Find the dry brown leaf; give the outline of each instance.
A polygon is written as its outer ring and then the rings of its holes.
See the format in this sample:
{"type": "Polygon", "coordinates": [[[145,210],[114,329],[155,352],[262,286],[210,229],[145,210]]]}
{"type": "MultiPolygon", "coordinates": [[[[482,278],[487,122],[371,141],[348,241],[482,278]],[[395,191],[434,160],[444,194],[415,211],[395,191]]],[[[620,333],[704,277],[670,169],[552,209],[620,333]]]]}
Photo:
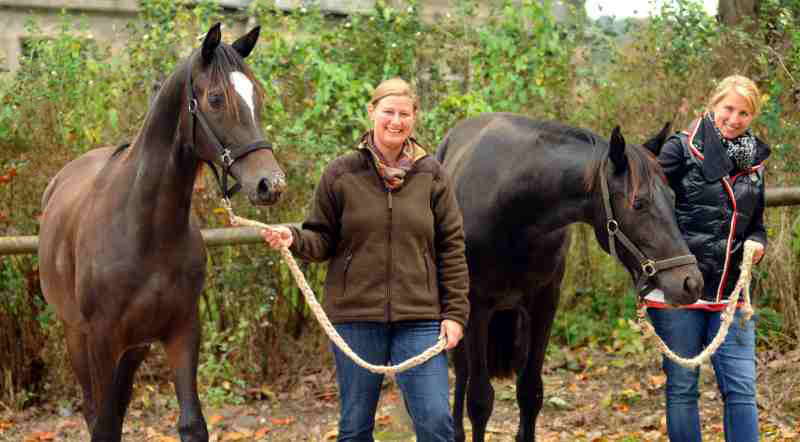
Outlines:
{"type": "Polygon", "coordinates": [[[626,404],[622,403],[624,404],[616,404],[612,407],[616,410],[623,413],[628,413],[630,410],[630,406],[626,404]]]}
{"type": "Polygon", "coordinates": [[[223,434],[220,440],[223,441],[236,441],[248,439],[251,435],[241,432],[228,432],[223,434]]]}
{"type": "Polygon", "coordinates": [[[223,420],[224,420],[224,417],[220,415],[214,415],[208,418],[208,424],[212,425],[216,425],[223,420]]]}
{"type": "Polygon", "coordinates": [[[649,376],[649,382],[652,388],[659,388],[665,384],[666,382],[666,375],[662,374],[658,374],[660,375],[655,375],[649,376]]]}
{"type": "Polygon", "coordinates": [[[54,440],[56,436],[56,432],[50,432],[41,431],[30,434],[30,435],[25,437],[25,442],[30,442],[49,441],[54,440]]]}
{"type": "Polygon", "coordinates": [[[295,418],[291,417],[282,419],[276,418],[272,418],[271,421],[273,425],[287,425],[293,422],[294,422],[295,418]]]}
{"type": "Polygon", "coordinates": [[[254,434],[254,438],[259,438],[263,437],[271,431],[271,429],[270,428],[265,426],[257,430],[254,434]]]}
{"type": "Polygon", "coordinates": [[[338,429],[333,429],[325,433],[322,440],[324,441],[335,440],[338,436],[338,429]]]}

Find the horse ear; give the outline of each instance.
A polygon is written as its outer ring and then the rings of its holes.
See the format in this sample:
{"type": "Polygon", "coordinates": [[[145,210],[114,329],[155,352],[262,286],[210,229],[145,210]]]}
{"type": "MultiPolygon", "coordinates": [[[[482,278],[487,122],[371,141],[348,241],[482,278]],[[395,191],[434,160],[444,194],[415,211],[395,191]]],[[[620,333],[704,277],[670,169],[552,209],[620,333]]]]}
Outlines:
{"type": "Polygon", "coordinates": [[[256,26],[247,34],[241,37],[233,43],[232,47],[240,54],[242,58],[246,58],[250,54],[256,43],[259,36],[260,30],[260,26],[256,26]]]}
{"type": "Polygon", "coordinates": [[[656,156],[658,156],[660,152],[661,148],[669,135],[671,127],[671,122],[667,122],[658,134],[645,142],[642,146],[651,152],[656,156]]]}
{"type": "Polygon", "coordinates": [[[616,126],[612,132],[609,145],[609,157],[614,166],[614,173],[619,174],[624,173],[627,167],[627,158],[625,152],[625,141],[621,133],[620,127],[616,126]]]}
{"type": "Polygon", "coordinates": [[[208,64],[212,61],[214,53],[221,41],[221,23],[218,22],[210,28],[203,42],[202,49],[202,58],[205,64],[208,64]]]}

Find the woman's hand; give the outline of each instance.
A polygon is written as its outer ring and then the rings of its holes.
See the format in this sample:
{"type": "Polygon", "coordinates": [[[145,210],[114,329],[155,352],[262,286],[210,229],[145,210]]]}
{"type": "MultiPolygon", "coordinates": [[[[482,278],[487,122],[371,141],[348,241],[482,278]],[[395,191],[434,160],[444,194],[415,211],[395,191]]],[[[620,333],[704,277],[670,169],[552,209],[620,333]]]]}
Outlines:
{"type": "Polygon", "coordinates": [[[753,265],[758,264],[763,257],[765,252],[763,244],[757,241],[751,240],[745,240],[745,248],[749,245],[755,248],[753,256],[753,265]]]}
{"type": "Polygon", "coordinates": [[[441,329],[440,338],[445,337],[447,342],[445,350],[449,350],[455,347],[462,338],[463,336],[463,328],[461,324],[455,321],[448,319],[444,319],[441,324],[441,329]]]}
{"type": "Polygon", "coordinates": [[[293,236],[289,228],[281,226],[274,227],[267,227],[261,230],[260,233],[264,240],[271,248],[278,250],[290,247],[293,241],[293,236]]]}

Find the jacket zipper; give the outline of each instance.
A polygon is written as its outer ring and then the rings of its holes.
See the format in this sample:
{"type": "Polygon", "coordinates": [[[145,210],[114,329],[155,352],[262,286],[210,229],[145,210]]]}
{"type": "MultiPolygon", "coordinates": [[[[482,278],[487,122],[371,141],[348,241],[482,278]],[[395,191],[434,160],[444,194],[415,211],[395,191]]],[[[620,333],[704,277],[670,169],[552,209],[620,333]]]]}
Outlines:
{"type": "Polygon", "coordinates": [[[346,296],[347,280],[347,276],[349,269],[353,256],[352,251],[348,251],[345,262],[345,265],[343,274],[344,278],[342,292],[342,296],[346,296]]]}
{"type": "Polygon", "coordinates": [[[391,281],[392,259],[392,221],[393,215],[392,211],[393,207],[392,198],[392,193],[391,189],[386,187],[387,195],[388,219],[387,232],[388,243],[387,252],[386,285],[387,294],[386,313],[387,322],[391,322],[391,281]]]}
{"type": "Polygon", "coordinates": [[[428,252],[424,252],[423,255],[426,273],[426,278],[428,293],[433,294],[432,286],[431,281],[431,270],[429,262],[429,258],[430,254],[428,252]]]}

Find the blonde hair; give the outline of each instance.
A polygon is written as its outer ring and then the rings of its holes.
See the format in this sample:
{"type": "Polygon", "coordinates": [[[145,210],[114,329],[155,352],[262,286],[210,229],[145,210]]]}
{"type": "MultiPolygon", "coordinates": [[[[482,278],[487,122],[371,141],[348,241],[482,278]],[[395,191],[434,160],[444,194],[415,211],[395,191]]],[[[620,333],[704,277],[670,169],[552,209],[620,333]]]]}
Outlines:
{"type": "Polygon", "coordinates": [[[708,103],[708,110],[712,110],[714,106],[724,99],[730,92],[735,92],[743,97],[748,103],[754,116],[758,115],[762,104],[760,91],[755,83],[750,79],[741,75],[732,75],[725,78],[719,82],[714,90],[708,103]]]}
{"type": "Polygon", "coordinates": [[[382,81],[373,91],[371,96],[370,105],[375,106],[382,99],[388,96],[404,96],[409,98],[413,101],[413,106],[415,113],[418,109],[418,99],[409,83],[401,78],[396,77],[382,81]]]}

